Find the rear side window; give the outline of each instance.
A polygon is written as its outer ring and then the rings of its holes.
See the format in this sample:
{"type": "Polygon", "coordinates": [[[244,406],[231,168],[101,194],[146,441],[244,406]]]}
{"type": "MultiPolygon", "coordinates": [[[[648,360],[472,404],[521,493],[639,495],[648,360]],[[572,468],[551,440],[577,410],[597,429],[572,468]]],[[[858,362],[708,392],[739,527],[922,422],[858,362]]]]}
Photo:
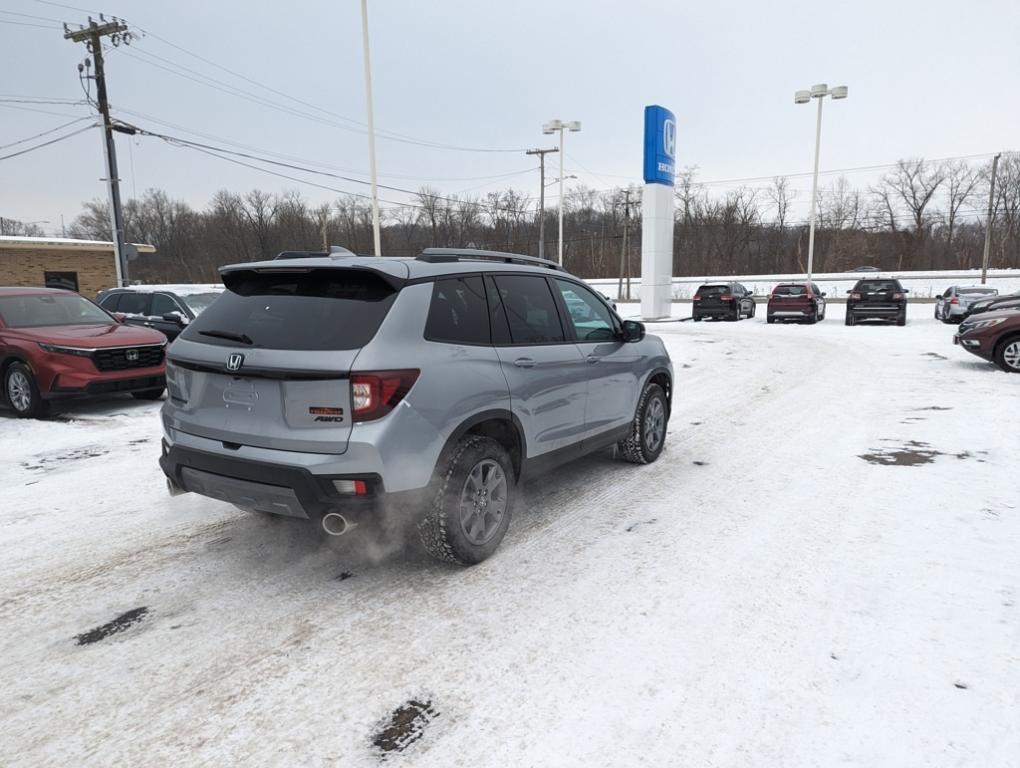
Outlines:
{"type": "Polygon", "coordinates": [[[118,311],[118,306],[121,294],[115,293],[104,297],[99,303],[99,305],[108,311],[113,312],[118,311]]]}
{"type": "Polygon", "coordinates": [[[148,315],[151,295],[147,293],[137,292],[127,292],[122,294],[117,311],[124,314],[143,315],[148,315]]]}
{"type": "Polygon", "coordinates": [[[562,342],[565,338],[554,299],[547,282],[544,277],[516,275],[505,275],[493,277],[509,324],[511,340],[513,344],[540,344],[562,342]]]}
{"type": "Polygon", "coordinates": [[[226,276],[227,290],[188,326],[181,337],[191,341],[222,346],[239,346],[238,338],[246,337],[254,348],[305,350],[348,350],[363,347],[373,338],[393,303],[398,291],[373,272],[350,269],[314,270],[230,273],[226,276]]]}
{"type": "Polygon", "coordinates": [[[490,344],[489,318],[483,281],[480,276],[435,280],[424,336],[429,340],[467,344],[490,344]]]}

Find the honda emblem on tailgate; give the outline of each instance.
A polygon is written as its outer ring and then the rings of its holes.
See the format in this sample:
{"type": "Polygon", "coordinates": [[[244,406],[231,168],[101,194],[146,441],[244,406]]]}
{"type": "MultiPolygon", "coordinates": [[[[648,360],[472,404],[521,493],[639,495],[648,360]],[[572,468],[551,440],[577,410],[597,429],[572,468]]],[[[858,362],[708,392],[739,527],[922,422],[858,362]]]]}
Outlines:
{"type": "Polygon", "coordinates": [[[244,354],[235,353],[230,355],[227,359],[226,364],[226,370],[231,371],[238,371],[241,367],[244,360],[244,354]]]}

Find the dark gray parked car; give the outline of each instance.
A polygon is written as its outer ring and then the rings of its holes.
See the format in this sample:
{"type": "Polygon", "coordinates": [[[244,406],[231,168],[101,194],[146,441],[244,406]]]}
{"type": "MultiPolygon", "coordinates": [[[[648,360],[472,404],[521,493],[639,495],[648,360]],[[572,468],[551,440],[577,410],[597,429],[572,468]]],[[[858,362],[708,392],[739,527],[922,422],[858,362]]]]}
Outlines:
{"type": "Polygon", "coordinates": [[[311,519],[335,536],[396,508],[421,513],[417,523],[422,542],[435,557],[458,563],[477,563],[493,553],[507,530],[518,484],[527,477],[614,444],[625,459],[639,464],[655,461],[662,451],[673,397],[673,368],[663,343],[637,322],[621,320],[602,296],[552,262],[495,252],[429,249],[416,258],[373,258],[340,253],[222,267],[226,292],[182,332],[168,356],[162,464],[172,492],[193,491],[251,510],[311,519]]]}
{"type": "Polygon", "coordinates": [[[160,331],[171,341],[215,299],[224,288],[216,285],[147,285],[111,289],[99,292],[96,302],[109,312],[123,314],[125,323],[152,328],[160,331]]]}

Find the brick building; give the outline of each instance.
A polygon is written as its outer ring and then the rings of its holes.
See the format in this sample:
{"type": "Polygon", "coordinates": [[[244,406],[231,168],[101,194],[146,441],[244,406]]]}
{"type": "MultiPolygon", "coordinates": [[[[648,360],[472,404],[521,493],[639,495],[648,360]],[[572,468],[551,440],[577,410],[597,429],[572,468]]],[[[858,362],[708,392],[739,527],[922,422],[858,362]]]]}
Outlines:
{"type": "MultiPolygon", "coordinates": [[[[112,242],[37,237],[0,236],[0,286],[24,286],[65,288],[77,291],[84,296],[92,299],[101,290],[116,286],[116,266],[112,242]]],[[[135,244],[139,253],[154,253],[155,249],[152,245],[135,244]]]]}

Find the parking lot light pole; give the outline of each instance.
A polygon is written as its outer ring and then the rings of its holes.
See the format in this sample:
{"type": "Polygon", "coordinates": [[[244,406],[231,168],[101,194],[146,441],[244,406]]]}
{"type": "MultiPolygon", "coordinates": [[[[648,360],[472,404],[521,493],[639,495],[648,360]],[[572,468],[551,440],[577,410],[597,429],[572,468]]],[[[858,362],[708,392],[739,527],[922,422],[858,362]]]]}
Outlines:
{"type": "Polygon", "coordinates": [[[563,121],[558,119],[547,122],[543,127],[543,133],[548,135],[559,132],[559,158],[560,162],[559,183],[559,212],[558,217],[559,229],[558,252],[558,262],[562,267],[563,261],[563,246],[564,242],[563,231],[564,191],[563,185],[564,179],[564,129],[573,132],[579,132],[582,124],[578,121],[563,121]]]}
{"type": "Polygon", "coordinates": [[[811,283],[813,268],[813,252],[816,212],[817,189],[819,168],[822,104],[824,97],[830,96],[834,99],[842,99],[848,96],[848,86],[837,86],[830,89],[825,83],[813,85],[810,90],[800,90],[795,93],[795,104],[809,103],[811,99],[817,99],[818,103],[817,111],[816,136],[814,158],[814,165],[809,222],[809,246],[807,272],[807,282],[811,283]]]}

